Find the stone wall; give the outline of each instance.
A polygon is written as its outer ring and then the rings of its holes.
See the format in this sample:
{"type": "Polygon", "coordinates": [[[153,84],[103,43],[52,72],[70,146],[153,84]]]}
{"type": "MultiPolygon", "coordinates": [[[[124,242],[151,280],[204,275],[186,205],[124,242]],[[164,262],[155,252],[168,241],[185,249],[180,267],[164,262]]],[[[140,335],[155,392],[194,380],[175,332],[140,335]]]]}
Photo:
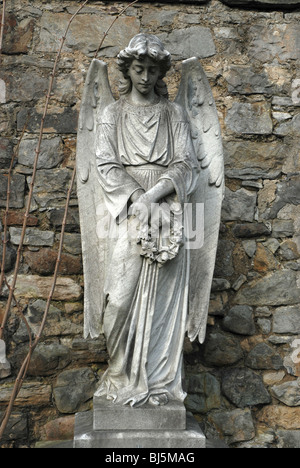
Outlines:
{"type": "MultiPolygon", "coordinates": [[[[185,351],[188,397],[185,404],[196,416],[209,437],[222,437],[231,447],[300,447],[300,304],[300,159],[300,77],[299,70],[300,48],[300,2],[296,0],[211,0],[181,2],[141,3],[128,9],[105,41],[101,58],[108,62],[113,90],[117,94],[117,74],[114,57],[133,35],[141,31],[153,32],[163,39],[175,58],[167,78],[171,99],[175,97],[180,79],[181,60],[194,55],[200,58],[211,83],[221,121],[225,148],[226,190],[206,341],[204,345],[186,342],[185,351]]],[[[83,284],[80,239],[76,193],[74,188],[68,219],[59,279],[43,338],[35,352],[2,444],[12,447],[34,446],[37,441],[71,438],[75,412],[90,408],[92,395],[99,377],[108,364],[104,338],[84,341],[82,337],[83,320],[82,309],[83,284]]],[[[104,32],[123,3],[91,1],[74,21],[67,37],[49,108],[16,292],[33,335],[37,332],[52,280],[67,190],[75,160],[77,118],[83,84],[89,64],[104,32]]],[[[79,5],[74,1],[38,1],[12,0],[8,3],[0,79],[0,212],[4,216],[8,166],[29,112],[30,117],[14,171],[8,220],[10,237],[5,268],[9,280],[15,262],[25,204],[32,171],[32,164],[49,78],[60,39],[68,21],[79,5]]],[[[15,377],[28,346],[28,333],[14,306],[5,331],[8,358],[11,366],[0,363],[0,415],[7,404],[15,377]]],[[[6,289],[0,301],[0,319],[4,314],[6,289]]]]}

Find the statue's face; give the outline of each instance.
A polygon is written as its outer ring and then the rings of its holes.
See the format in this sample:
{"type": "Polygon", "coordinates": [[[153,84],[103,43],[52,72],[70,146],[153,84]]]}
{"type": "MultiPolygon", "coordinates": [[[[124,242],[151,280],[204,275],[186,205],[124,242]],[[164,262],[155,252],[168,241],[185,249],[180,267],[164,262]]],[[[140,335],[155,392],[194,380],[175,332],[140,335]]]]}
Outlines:
{"type": "Polygon", "coordinates": [[[132,82],[132,86],[140,93],[145,96],[150,95],[153,91],[159,77],[160,73],[159,65],[148,57],[143,58],[145,59],[140,60],[134,59],[131,64],[128,70],[128,75],[132,82]]]}

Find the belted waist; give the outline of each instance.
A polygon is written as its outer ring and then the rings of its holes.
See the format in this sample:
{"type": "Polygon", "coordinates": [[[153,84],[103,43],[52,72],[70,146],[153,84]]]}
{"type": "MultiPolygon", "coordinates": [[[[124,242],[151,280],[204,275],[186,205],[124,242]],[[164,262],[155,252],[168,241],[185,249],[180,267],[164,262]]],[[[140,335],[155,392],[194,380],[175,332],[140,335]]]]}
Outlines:
{"type": "Polygon", "coordinates": [[[128,168],[130,172],[132,170],[150,170],[163,171],[167,169],[167,167],[161,165],[149,163],[148,164],[142,165],[126,165],[125,167],[126,171],[128,168]]]}

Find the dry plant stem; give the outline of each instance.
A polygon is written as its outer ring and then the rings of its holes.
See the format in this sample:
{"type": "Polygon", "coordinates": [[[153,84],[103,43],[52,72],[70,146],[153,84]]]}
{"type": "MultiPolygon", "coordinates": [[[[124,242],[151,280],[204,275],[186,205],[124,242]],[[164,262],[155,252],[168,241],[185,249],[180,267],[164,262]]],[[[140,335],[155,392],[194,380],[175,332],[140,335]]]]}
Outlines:
{"type": "Polygon", "coordinates": [[[0,29],[0,64],[1,62],[2,46],[3,42],[4,30],[5,16],[6,0],[3,0],[2,17],[0,29]]]}
{"type": "Polygon", "coordinates": [[[21,388],[29,366],[32,354],[38,344],[44,329],[56,285],[63,247],[63,242],[68,211],[72,190],[76,175],[76,169],[74,168],[70,185],[67,196],[64,216],[62,224],[61,234],[58,253],[52,285],[48,298],[43,317],[40,327],[34,341],[30,342],[29,351],[22,364],[15,382],[9,403],[3,420],[0,429],[0,440],[1,440],[12,410],[14,402],[21,388]]]}
{"type": "Polygon", "coordinates": [[[78,9],[74,15],[70,19],[63,37],[62,36],[60,47],[57,53],[52,73],[51,74],[49,87],[41,123],[38,142],[35,154],[32,176],[24,219],[17,255],[14,273],[10,287],[9,295],[0,331],[0,340],[2,337],[5,326],[9,313],[16,285],[22,250],[26,231],[27,221],[29,214],[33,193],[33,189],[36,175],[37,167],[41,146],[43,136],[44,124],[48,109],[51,93],[52,90],[57,67],[68,31],[73,20],[89,0],[86,0],[78,9]]]}
{"type": "MultiPolygon", "coordinates": [[[[22,140],[28,123],[29,117],[28,116],[20,137],[16,148],[13,153],[10,165],[8,174],[7,187],[6,208],[4,218],[3,245],[2,260],[1,264],[0,287],[0,295],[1,295],[5,274],[5,263],[7,243],[8,242],[7,235],[7,227],[8,229],[7,221],[9,209],[10,197],[11,180],[12,172],[15,160],[18,156],[19,150],[20,145],[22,140]]],[[[2,337],[3,332],[1,327],[0,334],[0,340],[2,337]]]]}
{"type": "Polygon", "coordinates": [[[135,0],[122,9],[120,13],[119,13],[106,31],[104,32],[103,37],[96,52],[94,56],[94,58],[96,58],[102,46],[104,41],[108,34],[110,30],[122,14],[130,7],[137,3],[140,0],[135,0]]]}

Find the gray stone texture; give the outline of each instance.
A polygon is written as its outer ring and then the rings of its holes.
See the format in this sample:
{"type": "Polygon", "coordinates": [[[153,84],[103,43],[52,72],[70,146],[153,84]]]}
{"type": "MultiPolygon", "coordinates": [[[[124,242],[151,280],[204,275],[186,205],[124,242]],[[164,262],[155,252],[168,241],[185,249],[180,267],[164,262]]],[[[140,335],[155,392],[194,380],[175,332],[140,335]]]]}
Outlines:
{"type": "Polygon", "coordinates": [[[270,113],[270,108],[268,104],[259,102],[253,104],[247,103],[239,103],[235,102],[230,110],[229,110],[225,121],[228,128],[230,130],[236,134],[245,134],[268,135],[272,133],[273,127],[272,121],[270,113]]]}
{"type": "Polygon", "coordinates": [[[214,366],[219,367],[226,365],[233,364],[239,361],[243,357],[243,353],[238,340],[232,335],[218,332],[214,332],[207,336],[206,341],[203,346],[204,348],[204,359],[206,364],[210,366],[214,366]]]}
{"type": "Polygon", "coordinates": [[[278,307],[274,313],[273,330],[274,333],[286,334],[284,333],[295,334],[300,334],[300,311],[299,306],[290,306],[286,307],[278,307]]]}
{"type": "Polygon", "coordinates": [[[238,334],[245,335],[254,335],[256,330],[254,321],[253,316],[253,309],[248,306],[236,306],[231,308],[226,316],[222,322],[223,328],[228,331],[238,334]]]}
{"type": "Polygon", "coordinates": [[[58,410],[62,413],[73,413],[77,411],[86,411],[89,407],[89,401],[93,396],[96,386],[97,381],[93,373],[90,368],[83,368],[79,369],[74,369],[63,371],[58,377],[54,386],[53,394],[58,410]]]}
{"type": "Polygon", "coordinates": [[[164,34],[158,35],[165,45],[165,46],[176,59],[186,59],[191,57],[206,58],[215,55],[216,50],[210,29],[200,26],[192,26],[188,29],[180,29],[173,31],[169,34],[164,34]]]}
{"type": "MultiPolygon", "coordinates": [[[[35,201],[41,209],[53,209],[58,207],[65,206],[67,194],[67,191],[69,187],[72,174],[71,171],[66,168],[51,169],[53,170],[45,169],[38,170],[36,177],[33,194],[33,197],[35,201]]],[[[75,194],[75,187],[74,187],[72,199],[76,201],[75,194]]],[[[28,185],[31,181],[31,177],[27,177],[28,185]]]]}
{"type": "Polygon", "coordinates": [[[237,368],[224,370],[222,377],[222,390],[225,396],[233,403],[240,408],[250,407],[262,404],[267,404],[271,402],[271,398],[263,383],[262,378],[249,369],[237,368]]]}
{"type": "Polygon", "coordinates": [[[257,370],[262,369],[273,369],[278,370],[282,368],[283,364],[280,354],[274,349],[265,343],[261,343],[252,348],[248,355],[246,359],[246,365],[253,369],[257,370]]]}
{"type": "MultiPolygon", "coordinates": [[[[23,240],[24,245],[39,246],[53,246],[54,242],[54,233],[51,231],[42,231],[36,228],[26,228],[25,234],[24,241],[23,240]]],[[[21,237],[22,228],[11,227],[9,231],[12,244],[19,245],[21,237]]]]}
{"type": "Polygon", "coordinates": [[[229,444],[233,444],[239,442],[250,440],[254,437],[255,433],[255,429],[253,420],[250,409],[236,409],[231,411],[220,411],[212,413],[209,419],[217,428],[220,431],[225,435],[225,439],[229,444]]]}
{"type": "MultiPolygon", "coordinates": [[[[50,169],[58,166],[62,161],[63,155],[61,149],[61,138],[55,136],[54,138],[42,141],[41,150],[39,156],[38,164],[37,169],[50,169]]],[[[37,140],[31,140],[27,139],[21,141],[19,152],[18,160],[19,164],[33,168],[33,163],[35,155],[35,151],[37,147],[37,140]]]]}
{"type": "Polygon", "coordinates": [[[299,272],[285,270],[287,271],[277,271],[257,280],[255,280],[238,291],[235,300],[237,304],[256,306],[267,305],[273,306],[290,305],[297,304],[299,300],[299,294],[300,290],[299,285],[299,272]]]}
{"type": "MultiPolygon", "coordinates": [[[[25,190],[25,177],[19,174],[14,174],[11,179],[10,190],[10,197],[9,208],[23,208],[24,204],[25,190]]],[[[0,207],[6,207],[7,194],[7,190],[8,180],[6,175],[0,174],[0,207]]]]}
{"type": "Polygon", "coordinates": [[[209,373],[203,372],[203,373],[187,375],[186,380],[187,391],[188,393],[185,403],[187,410],[193,413],[197,413],[204,414],[215,408],[219,408],[221,403],[221,390],[219,382],[214,376],[209,373]]]}

